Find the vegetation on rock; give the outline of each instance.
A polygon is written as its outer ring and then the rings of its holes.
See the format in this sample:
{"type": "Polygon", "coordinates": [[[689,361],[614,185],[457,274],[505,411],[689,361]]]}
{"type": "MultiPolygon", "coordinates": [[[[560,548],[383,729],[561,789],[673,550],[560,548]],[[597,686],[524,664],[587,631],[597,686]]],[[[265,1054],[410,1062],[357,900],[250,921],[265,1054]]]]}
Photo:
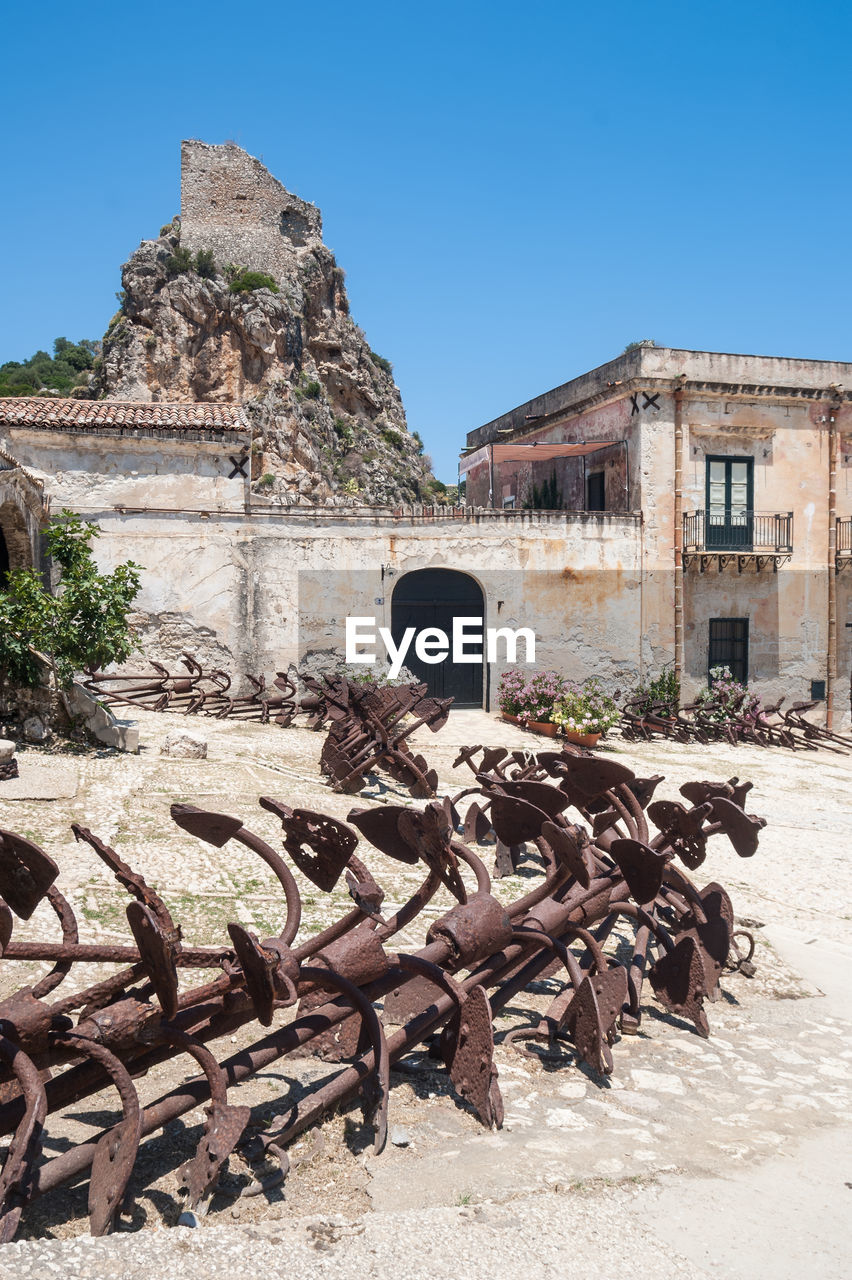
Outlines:
{"type": "Polygon", "coordinates": [[[253,439],[265,457],[262,473],[276,475],[272,488],[256,469],[251,487],[268,500],[306,506],[390,506],[447,499],[444,490],[435,485],[421,439],[409,433],[391,362],[371,349],[365,335],[350,315],[343,270],[323,241],[319,213],[280,187],[281,225],[273,232],[259,223],[248,242],[238,233],[229,238],[227,219],[199,228],[190,217],[165,224],[158,239],[144,240],[122,269],[121,309],[105,336],[102,365],[95,370],[90,392],[99,399],[181,401],[212,401],[242,404],[252,424],[253,439]]]}
{"type": "Polygon", "coordinates": [[[247,293],[262,289],[267,289],[276,294],[279,292],[279,286],[273,277],[265,273],[240,268],[231,278],[229,282],[229,290],[233,293],[247,293]]]}

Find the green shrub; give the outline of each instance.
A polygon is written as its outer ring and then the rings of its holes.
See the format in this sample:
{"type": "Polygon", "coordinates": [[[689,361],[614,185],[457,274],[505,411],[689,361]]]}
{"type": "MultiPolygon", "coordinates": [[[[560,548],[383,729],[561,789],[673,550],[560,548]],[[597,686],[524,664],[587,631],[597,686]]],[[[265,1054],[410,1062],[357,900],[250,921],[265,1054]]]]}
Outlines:
{"type": "Polygon", "coordinates": [[[400,451],[403,449],[404,439],[402,434],[390,427],[383,427],[380,431],[380,435],[383,440],[390,445],[400,451]]]}
{"type": "Polygon", "coordinates": [[[268,289],[274,293],[279,293],[279,288],[273,277],[265,273],[243,269],[236,270],[230,281],[229,288],[232,293],[247,293],[262,289],[268,289]]]}
{"type": "Polygon", "coordinates": [[[172,279],[193,269],[193,259],[189,249],[182,245],[178,245],[173,253],[168,256],[165,263],[167,278],[172,279]]]}
{"type": "Polygon", "coordinates": [[[374,364],[384,372],[389,375],[393,375],[393,367],[392,363],[371,349],[370,356],[374,364]]]}
{"type": "Polygon", "coordinates": [[[213,252],[209,250],[202,249],[197,252],[195,259],[195,269],[198,275],[203,278],[213,278],[216,274],[216,264],[213,252]]]}
{"type": "Polygon", "coordinates": [[[343,419],[339,417],[334,417],[333,422],[333,427],[336,434],[342,445],[346,448],[351,448],[354,442],[354,432],[351,426],[343,419]]]}
{"type": "Polygon", "coordinates": [[[322,390],[321,384],[315,380],[305,380],[302,390],[305,396],[310,399],[316,399],[320,398],[322,390]]]}
{"type": "Polygon", "coordinates": [[[675,673],[674,668],[670,666],[665,668],[646,685],[642,684],[635,689],[630,697],[630,701],[640,703],[636,709],[640,713],[644,713],[663,703],[667,714],[674,714],[680,706],[680,683],[675,673]]]}
{"type": "Polygon", "coordinates": [[[268,488],[273,486],[275,482],[275,476],[271,473],[264,473],[259,479],[257,483],[258,487],[268,488]]]}
{"type": "Polygon", "coordinates": [[[554,705],[551,718],[554,723],[579,734],[594,734],[605,733],[619,721],[620,712],[613,698],[605,692],[597,678],[589,678],[582,685],[568,684],[560,699],[554,705]]]}

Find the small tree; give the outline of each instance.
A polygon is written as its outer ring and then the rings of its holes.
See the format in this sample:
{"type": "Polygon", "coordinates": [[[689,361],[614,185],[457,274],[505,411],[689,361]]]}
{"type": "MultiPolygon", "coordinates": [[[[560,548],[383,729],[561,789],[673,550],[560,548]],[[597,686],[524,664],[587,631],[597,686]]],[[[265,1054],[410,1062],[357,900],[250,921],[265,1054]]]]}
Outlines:
{"type": "Polygon", "coordinates": [[[542,510],[561,510],[563,502],[561,491],[558,484],[555,466],[549,478],[545,480],[541,486],[533,483],[531,494],[524,500],[523,509],[542,510]]]}
{"type": "Polygon", "coordinates": [[[69,689],[77,671],[126,660],[134,648],[134,636],[126,616],[140,589],[140,566],[128,560],[107,575],[98,572],[90,544],[99,536],[98,527],[63,509],[60,520],[49,528],[46,537],[48,553],[62,571],[56,595],[45,588],[39,574],[33,569],[12,571],[0,596],[0,684],[7,682],[32,687],[39,682],[38,665],[32,654],[42,654],[47,659],[60,692],[69,689]]]}

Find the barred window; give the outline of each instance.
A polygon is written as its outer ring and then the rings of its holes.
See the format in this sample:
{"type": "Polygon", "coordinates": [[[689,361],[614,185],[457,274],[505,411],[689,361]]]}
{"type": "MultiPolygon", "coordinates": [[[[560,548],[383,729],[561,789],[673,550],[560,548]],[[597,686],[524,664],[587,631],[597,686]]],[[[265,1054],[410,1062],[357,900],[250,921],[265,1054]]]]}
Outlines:
{"type": "Polygon", "coordinates": [[[708,671],[718,666],[727,666],[734,678],[743,684],[748,683],[748,632],[749,620],[745,618],[718,618],[709,620],[708,671]]]}

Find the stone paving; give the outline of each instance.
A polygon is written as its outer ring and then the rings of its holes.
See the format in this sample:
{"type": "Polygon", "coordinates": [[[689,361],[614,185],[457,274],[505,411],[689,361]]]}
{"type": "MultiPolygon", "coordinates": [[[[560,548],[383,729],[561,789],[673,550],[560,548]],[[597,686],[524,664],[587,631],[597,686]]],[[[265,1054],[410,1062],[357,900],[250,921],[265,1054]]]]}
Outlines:
{"type": "MultiPolygon", "coordinates": [[[[615,1071],[607,1083],[575,1064],[570,1048],[553,1059],[532,1042],[523,1049],[498,1044],[497,1063],[507,1111],[503,1131],[488,1134],[455,1102],[441,1070],[417,1054],[393,1074],[390,1120],[399,1141],[378,1158],[365,1154],[355,1111],[326,1124],[326,1150],[299,1167],[281,1195],[238,1205],[220,1196],[201,1233],[273,1229],[269,1224],[319,1213],[351,1223],[367,1210],[378,1216],[459,1213],[459,1206],[485,1204],[497,1216],[519,1196],[570,1197],[572,1209],[593,1202],[621,1212],[658,1180],[742,1177],[821,1135],[829,1136],[852,1115],[852,1010],[839,975],[831,998],[821,994],[852,956],[849,889],[850,761],[846,758],[722,746],[614,743],[606,748],[642,775],[666,774],[658,795],[672,796],[686,779],[739,776],[756,782],[746,808],[770,819],[754,859],[741,860],[717,837],[696,880],[719,879],[731,892],[737,917],[757,938],[755,979],[726,974],[723,1000],[708,1007],[712,1038],[705,1042],[646,995],[640,1035],[620,1038],[613,1050],[615,1071]],[[823,960],[819,987],[802,975],[813,958],[823,960]]],[[[78,909],[82,940],[127,940],[123,896],[92,852],[68,834],[72,819],[90,827],[159,888],[190,942],[223,941],[227,919],[237,919],[263,934],[281,926],[280,897],[262,863],[233,845],[216,851],[173,827],[167,809],[177,799],[237,815],[275,845],[281,828],[255,802],[262,793],[341,816],[371,799],[336,796],[317,779],[320,738],[309,731],[141,714],[143,749],[138,758],[97,751],[75,757],[78,791],[53,801],[0,798],[0,824],[37,839],[60,862],[62,889],[78,909]],[[159,757],[159,745],[170,729],[183,726],[209,739],[208,760],[185,761],[159,757]]],[[[174,1221],[174,1170],[198,1134],[199,1114],[152,1142],[132,1226],[174,1221]]],[[[439,735],[421,734],[417,743],[439,770],[443,790],[460,790],[471,774],[450,768],[460,742],[536,746],[541,741],[478,713],[457,712],[439,735]]],[[[286,1061],[233,1095],[270,1113],[329,1069],[313,1060],[286,1061]]],[[[62,1204],[47,1196],[28,1229],[37,1234],[74,1236],[85,1231],[85,1183],[62,1204]]],[[[558,989],[545,980],[519,996],[497,1021],[497,1035],[527,1023],[558,989]]],[[[55,1274],[64,1264],[35,1240],[6,1247],[17,1275],[55,1274]]],[[[339,889],[327,898],[305,883],[304,937],[337,916],[349,900],[339,889]]],[[[370,851],[366,860],[394,903],[417,883],[417,873],[370,851]]],[[[92,1103],[88,1121],[50,1118],[56,1143],[90,1133],[115,1102],[106,1095],[92,1103]]],[[[506,901],[525,893],[539,870],[531,856],[516,875],[494,885],[506,901]]],[[[439,900],[408,929],[400,943],[421,946],[429,921],[446,908],[439,900]]],[[[54,936],[55,920],[41,910],[17,936],[54,936]]],[[[3,994],[38,967],[6,965],[0,971],[3,994]]],[[[52,761],[68,775],[69,762],[32,749],[21,755],[49,771],[52,761]]],[[[144,1100],[170,1087],[169,1071],[139,1085],[144,1100]]],[[[89,1275],[98,1253],[81,1241],[76,1247],[89,1275]]],[[[385,781],[370,788],[374,800],[401,798],[385,781]]],[[[192,1073],[173,1066],[175,1080],[192,1073]]],[[[684,1257],[678,1275],[692,1274],[684,1257]]],[[[819,1172],[836,1180],[840,1169],[819,1172]]]]}

